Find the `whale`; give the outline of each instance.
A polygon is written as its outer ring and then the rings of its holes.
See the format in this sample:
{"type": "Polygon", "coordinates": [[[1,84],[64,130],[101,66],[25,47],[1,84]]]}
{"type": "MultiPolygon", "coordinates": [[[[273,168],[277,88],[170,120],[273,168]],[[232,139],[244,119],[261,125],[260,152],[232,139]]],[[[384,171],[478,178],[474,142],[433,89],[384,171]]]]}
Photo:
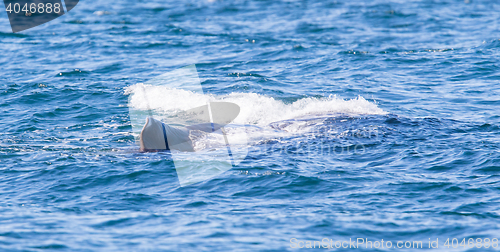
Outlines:
{"type": "Polygon", "coordinates": [[[192,131],[199,131],[207,133],[213,133],[220,130],[224,134],[223,127],[232,122],[240,114],[240,107],[234,103],[228,102],[210,102],[206,105],[197,107],[177,113],[173,118],[172,123],[167,123],[155,118],[148,116],[139,136],[140,151],[144,152],[151,151],[163,151],[176,150],[186,152],[195,152],[190,135],[192,131]],[[178,126],[187,123],[191,125],[183,126],[178,126]]]}

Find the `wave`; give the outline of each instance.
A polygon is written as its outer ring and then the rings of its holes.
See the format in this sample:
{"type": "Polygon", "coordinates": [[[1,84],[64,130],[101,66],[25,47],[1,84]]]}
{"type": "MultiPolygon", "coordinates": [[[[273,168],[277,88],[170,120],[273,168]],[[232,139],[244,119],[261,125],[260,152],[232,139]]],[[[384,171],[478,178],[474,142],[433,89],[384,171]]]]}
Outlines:
{"type": "Polygon", "coordinates": [[[225,95],[203,94],[185,90],[152,85],[146,85],[141,83],[130,86],[125,89],[125,94],[130,95],[129,102],[129,106],[135,109],[142,110],[147,110],[149,109],[169,115],[174,115],[178,112],[188,110],[192,108],[204,105],[206,100],[214,102],[231,102],[237,104],[240,108],[240,113],[234,121],[235,124],[264,126],[274,122],[298,118],[311,115],[332,114],[373,115],[386,115],[387,113],[383,109],[379,108],[375,102],[371,102],[360,96],[356,98],[346,100],[333,95],[327,97],[319,98],[311,97],[303,98],[291,103],[287,103],[269,96],[255,93],[243,93],[235,92],[225,95]]]}

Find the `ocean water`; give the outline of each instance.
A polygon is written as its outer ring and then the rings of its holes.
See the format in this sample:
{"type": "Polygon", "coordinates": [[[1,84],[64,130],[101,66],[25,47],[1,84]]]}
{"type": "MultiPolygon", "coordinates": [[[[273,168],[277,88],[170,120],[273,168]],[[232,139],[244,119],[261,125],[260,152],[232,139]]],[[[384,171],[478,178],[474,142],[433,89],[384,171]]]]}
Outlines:
{"type": "Polygon", "coordinates": [[[81,1],[71,12],[53,21],[13,35],[5,12],[0,11],[0,251],[292,251],[310,241],[328,240],[332,250],[351,250],[355,248],[335,248],[336,241],[362,240],[383,243],[386,247],[358,248],[364,250],[398,250],[397,242],[423,241],[423,248],[403,248],[407,251],[483,251],[488,238],[488,250],[500,249],[493,239],[500,239],[500,28],[500,2],[483,0],[359,1],[206,1],[81,1]],[[153,95],[151,110],[167,111],[198,102],[198,95],[144,84],[157,76],[192,64],[196,65],[200,80],[210,100],[235,102],[242,109],[234,123],[248,127],[248,155],[241,163],[216,177],[181,188],[171,156],[165,153],[141,153],[135,143],[129,112],[130,106],[142,110],[141,99],[129,104],[129,99],[142,91],[153,95]],[[438,243],[438,248],[429,249],[429,239],[438,243]]]}

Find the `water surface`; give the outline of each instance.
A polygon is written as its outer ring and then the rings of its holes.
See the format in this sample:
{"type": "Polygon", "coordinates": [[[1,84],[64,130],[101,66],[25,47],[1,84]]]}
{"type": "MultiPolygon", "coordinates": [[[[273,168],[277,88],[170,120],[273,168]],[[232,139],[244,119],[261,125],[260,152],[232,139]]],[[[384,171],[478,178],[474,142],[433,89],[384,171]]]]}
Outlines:
{"type": "MultiPolygon", "coordinates": [[[[375,240],[405,241],[456,238],[498,238],[500,206],[500,137],[499,34],[500,5],[494,1],[188,1],[82,1],[69,13],[56,20],[24,32],[12,34],[5,12],[0,12],[0,105],[2,117],[0,124],[0,248],[4,251],[110,251],[171,250],[218,251],[281,251],[291,249],[290,238],[306,240],[365,238],[375,240]],[[241,107],[243,112],[237,124],[284,129],[290,134],[264,135],[251,143],[248,157],[236,167],[215,178],[187,187],[180,187],[172,161],[165,153],[138,153],[131,130],[127,91],[161,74],[195,63],[202,84],[215,99],[230,99],[241,107]],[[289,120],[309,116],[307,120],[289,120]]],[[[169,101],[180,101],[170,92],[163,92],[169,101]]],[[[158,109],[169,109],[168,105],[160,104],[158,109]]]]}

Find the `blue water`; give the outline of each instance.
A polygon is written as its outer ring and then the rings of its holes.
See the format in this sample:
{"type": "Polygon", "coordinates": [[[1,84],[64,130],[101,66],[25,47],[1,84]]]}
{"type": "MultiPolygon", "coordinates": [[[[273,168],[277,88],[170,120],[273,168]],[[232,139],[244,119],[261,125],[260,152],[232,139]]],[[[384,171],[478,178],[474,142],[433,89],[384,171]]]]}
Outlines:
{"type": "MultiPolygon", "coordinates": [[[[0,251],[276,251],[293,250],[291,240],[347,240],[360,237],[375,241],[425,241],[439,239],[439,248],[432,251],[450,251],[442,245],[446,239],[500,238],[500,59],[500,2],[479,0],[365,1],[120,1],[82,1],[70,12],[57,20],[13,35],[6,14],[0,11],[0,251]],[[171,158],[163,153],[139,153],[131,131],[128,89],[162,74],[195,63],[203,86],[216,98],[231,97],[241,107],[257,111],[238,122],[267,130],[276,128],[288,134],[254,135],[247,158],[234,168],[214,178],[181,188],[171,158]]],[[[455,251],[475,251],[481,249],[459,247],[455,251]]]]}

